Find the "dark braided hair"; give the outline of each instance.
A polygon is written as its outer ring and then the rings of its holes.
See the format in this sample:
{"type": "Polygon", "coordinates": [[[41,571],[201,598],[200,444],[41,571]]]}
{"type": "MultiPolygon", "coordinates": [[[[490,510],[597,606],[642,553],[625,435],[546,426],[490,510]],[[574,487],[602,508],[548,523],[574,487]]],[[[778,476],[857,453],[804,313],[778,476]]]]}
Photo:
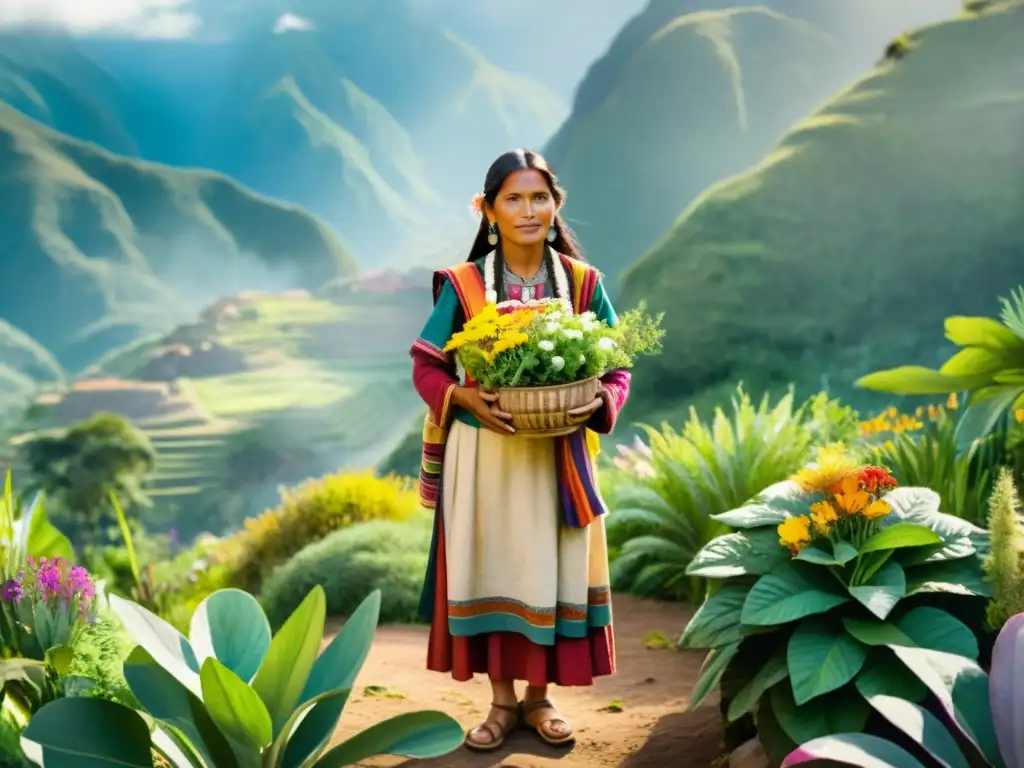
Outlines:
{"type": "MultiPolygon", "coordinates": [[[[505,269],[501,241],[494,247],[488,241],[489,222],[483,211],[483,204],[493,205],[501,188],[512,173],[522,170],[536,170],[545,177],[553,198],[560,208],[567,196],[546,161],[539,153],[531,150],[511,150],[498,157],[491,165],[486,174],[481,203],[481,223],[466,261],[473,262],[483,258],[493,250],[496,256],[495,263],[499,301],[507,300],[507,287],[500,277],[505,269]]],[[[572,231],[556,211],[552,224],[556,234],[554,241],[547,244],[555,251],[581,261],[585,261],[582,251],[572,231]]],[[[554,266],[549,248],[545,248],[544,259],[550,278],[554,276],[554,266]]]]}

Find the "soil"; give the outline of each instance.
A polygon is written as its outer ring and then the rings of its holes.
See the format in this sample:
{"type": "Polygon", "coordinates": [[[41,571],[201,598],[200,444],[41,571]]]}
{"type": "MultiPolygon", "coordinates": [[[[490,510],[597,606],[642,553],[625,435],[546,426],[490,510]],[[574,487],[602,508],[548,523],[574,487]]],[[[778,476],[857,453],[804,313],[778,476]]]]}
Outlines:
{"type": "MultiPolygon", "coordinates": [[[[679,606],[618,596],[614,601],[617,673],[586,688],[552,688],[551,697],[576,730],[577,742],[572,749],[554,749],[544,744],[529,730],[516,731],[497,752],[478,754],[462,749],[438,759],[417,761],[393,757],[378,757],[358,765],[416,768],[606,768],[710,768],[724,762],[717,697],[709,697],[695,712],[685,713],[687,700],[703,660],[702,652],[676,651],[672,646],[693,612],[679,606]],[[669,647],[655,647],[667,639],[669,647]]],[[[490,698],[488,682],[482,676],[464,684],[425,669],[426,627],[380,627],[336,735],[336,742],[392,716],[415,709],[441,709],[470,729],[486,715],[490,698]]]]}

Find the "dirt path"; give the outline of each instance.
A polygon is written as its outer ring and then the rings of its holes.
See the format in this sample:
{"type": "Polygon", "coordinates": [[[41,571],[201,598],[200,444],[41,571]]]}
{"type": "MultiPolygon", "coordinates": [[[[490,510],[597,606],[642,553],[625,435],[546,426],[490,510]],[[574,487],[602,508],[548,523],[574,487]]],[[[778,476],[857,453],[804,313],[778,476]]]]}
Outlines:
{"type": "MultiPolygon", "coordinates": [[[[553,749],[541,743],[533,734],[524,731],[513,734],[502,750],[489,754],[475,754],[463,749],[437,760],[415,761],[381,757],[359,765],[428,768],[548,768],[606,768],[622,766],[629,768],[708,768],[721,754],[718,708],[710,701],[691,714],[684,713],[688,696],[700,668],[703,654],[664,648],[648,649],[643,639],[656,632],[675,641],[691,614],[678,606],[617,596],[614,603],[618,672],[612,677],[600,679],[593,688],[553,689],[552,697],[575,727],[579,741],[571,751],[553,749]]],[[[489,687],[482,677],[464,684],[425,670],[426,629],[421,627],[381,627],[377,632],[371,652],[357,682],[357,689],[345,711],[336,741],[389,717],[415,709],[442,709],[468,728],[479,723],[489,704],[489,687]]]]}

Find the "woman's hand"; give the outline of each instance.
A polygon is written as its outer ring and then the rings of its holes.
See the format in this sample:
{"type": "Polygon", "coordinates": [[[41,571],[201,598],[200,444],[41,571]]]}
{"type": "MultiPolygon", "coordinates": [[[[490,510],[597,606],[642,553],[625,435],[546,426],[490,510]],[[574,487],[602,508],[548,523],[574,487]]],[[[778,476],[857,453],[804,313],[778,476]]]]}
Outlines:
{"type": "Polygon", "coordinates": [[[500,410],[497,405],[498,394],[483,391],[477,387],[457,387],[454,391],[452,396],[454,403],[473,414],[485,427],[501,434],[515,434],[515,430],[508,422],[513,415],[500,410]]]}
{"type": "Polygon", "coordinates": [[[567,414],[570,418],[571,422],[581,424],[586,422],[595,413],[604,406],[604,399],[599,393],[592,402],[568,411],[567,414]]]}

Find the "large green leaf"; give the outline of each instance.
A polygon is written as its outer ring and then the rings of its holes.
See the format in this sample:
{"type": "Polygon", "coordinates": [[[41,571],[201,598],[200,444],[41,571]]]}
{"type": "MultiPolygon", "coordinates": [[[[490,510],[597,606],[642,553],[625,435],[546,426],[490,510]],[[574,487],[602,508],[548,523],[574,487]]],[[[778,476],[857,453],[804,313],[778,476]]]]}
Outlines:
{"type": "Polygon", "coordinates": [[[940,511],[941,503],[941,498],[938,493],[928,488],[916,487],[899,487],[890,491],[883,498],[892,510],[888,519],[921,523],[940,511]]]}
{"type": "Polygon", "coordinates": [[[820,695],[838,689],[854,678],[863,666],[867,655],[865,648],[842,629],[840,624],[821,617],[809,617],[800,622],[789,641],[787,649],[787,657],[794,699],[799,706],[820,695]]]}
{"type": "Polygon", "coordinates": [[[273,722],[275,738],[280,732],[283,726],[299,703],[318,653],[323,634],[326,609],[325,595],[322,587],[316,585],[295,611],[286,621],[274,638],[251,685],[265,704],[273,722]]]}
{"type": "Polygon", "coordinates": [[[925,768],[922,763],[905,750],[891,742],[872,735],[860,733],[848,733],[822,737],[801,745],[783,761],[782,768],[807,762],[824,761],[836,762],[860,768],[925,768]]]}
{"type": "Polygon", "coordinates": [[[732,722],[755,709],[762,695],[769,689],[789,676],[785,648],[779,648],[741,690],[731,699],[727,712],[727,719],[732,722]]]}
{"type": "Polygon", "coordinates": [[[121,621],[132,640],[147,651],[156,662],[197,697],[201,696],[201,686],[198,673],[199,668],[193,649],[184,636],[168,623],[148,610],[137,604],[114,595],[109,595],[109,604],[121,621]]]}
{"type": "Polygon", "coordinates": [[[680,646],[686,648],[711,648],[736,642],[742,639],[741,612],[750,588],[746,586],[727,584],[710,596],[701,606],[688,623],[680,639],[680,646]]]}
{"type": "Polygon", "coordinates": [[[728,645],[711,649],[705,658],[701,668],[699,676],[690,694],[687,711],[691,711],[697,707],[709,693],[717,687],[727,666],[736,654],[740,644],[739,641],[728,645]]]}
{"type": "Polygon", "coordinates": [[[847,686],[819,697],[801,706],[796,704],[791,686],[782,682],[771,689],[770,696],[773,710],[780,725],[789,737],[798,745],[834,733],[857,732],[863,729],[870,713],[870,707],[854,690],[847,686]]]}
{"type": "Polygon", "coordinates": [[[944,652],[925,649],[890,646],[893,652],[907,668],[917,676],[931,692],[944,710],[949,721],[957,726],[963,736],[994,766],[1002,765],[988,701],[988,677],[978,664],[967,658],[944,652]]]}
{"type": "Polygon", "coordinates": [[[978,560],[972,557],[963,559],[932,563],[914,567],[907,571],[907,596],[923,593],[944,593],[971,596],[982,596],[989,597],[993,594],[991,584],[985,580],[978,560]]]}
{"type": "Polygon", "coordinates": [[[869,538],[861,545],[860,550],[862,554],[870,552],[934,545],[942,543],[942,538],[936,533],[927,527],[922,525],[908,522],[899,522],[882,529],[869,538]]]}
{"type": "MultiPolygon", "coordinates": [[[[295,768],[322,747],[332,737],[348,697],[324,695],[330,692],[351,689],[371,647],[380,612],[381,594],[378,589],[368,595],[348,619],[338,634],[316,660],[300,699],[304,704],[318,697],[322,698],[304,718],[294,733],[289,736],[283,764],[287,768],[295,768]]],[[[286,728],[283,733],[287,736],[290,731],[286,728]]]]}
{"type": "Polygon", "coordinates": [[[844,565],[858,556],[858,551],[852,545],[847,542],[841,540],[833,543],[830,549],[824,543],[821,547],[814,545],[804,547],[794,559],[818,565],[831,566],[839,566],[844,565]]]}
{"type": "Polygon", "coordinates": [[[919,647],[955,654],[977,661],[979,657],[979,648],[976,636],[968,626],[945,611],[935,607],[921,606],[910,611],[898,621],[899,629],[919,647]]]}
{"type": "Polygon", "coordinates": [[[991,432],[1000,418],[1024,392],[1024,386],[1016,383],[991,387],[989,396],[979,400],[977,392],[973,395],[968,407],[963,413],[957,425],[955,436],[957,452],[967,451],[977,440],[986,436],[991,432]]]}
{"type": "Polygon", "coordinates": [[[296,768],[304,765],[322,752],[330,740],[351,693],[351,689],[335,689],[318,695],[300,704],[282,729],[271,749],[271,757],[263,763],[271,768],[296,768]]]}
{"type": "Polygon", "coordinates": [[[1014,357],[1003,352],[996,352],[980,347],[968,347],[959,351],[946,360],[940,369],[941,373],[948,376],[974,375],[987,374],[991,377],[1000,371],[1013,366],[1014,357]]]}
{"type": "Polygon", "coordinates": [[[879,619],[885,619],[906,593],[906,581],[903,569],[897,563],[889,561],[864,584],[848,587],[849,593],[879,619]]]}
{"type": "Polygon", "coordinates": [[[888,622],[856,619],[847,617],[843,619],[843,626],[849,634],[864,645],[883,647],[889,645],[904,645],[912,647],[916,645],[910,638],[895,625],[888,622]]]}
{"type": "Polygon", "coordinates": [[[420,711],[400,715],[372,726],[327,752],[314,764],[314,768],[337,768],[354,765],[360,761],[376,755],[395,755],[421,759],[437,757],[448,754],[462,746],[465,734],[459,723],[446,714],[436,711],[420,711]]]}
{"type": "Polygon", "coordinates": [[[953,343],[961,347],[975,346],[995,351],[1024,351],[1024,342],[999,321],[988,317],[966,316],[950,316],[945,321],[945,335],[953,343]]]}
{"type": "Polygon", "coordinates": [[[49,521],[42,494],[38,494],[21,521],[19,526],[28,526],[24,542],[24,553],[34,557],[61,558],[70,562],[74,562],[74,551],[70,540],[49,521]]]}
{"type": "Polygon", "coordinates": [[[891,723],[902,731],[915,743],[919,744],[942,764],[946,768],[971,768],[968,762],[958,747],[957,743],[948,730],[934,715],[915,703],[893,696],[876,695],[868,698],[868,703],[891,723]]]}
{"type": "Polygon", "coordinates": [[[204,704],[215,723],[226,736],[257,751],[269,745],[272,740],[272,723],[268,711],[257,693],[243,680],[230,669],[215,658],[209,657],[203,664],[200,674],[204,704]]]}
{"type": "Polygon", "coordinates": [[[256,598],[244,591],[232,588],[219,590],[204,599],[195,610],[190,625],[189,640],[201,666],[208,657],[214,657],[241,679],[247,683],[253,679],[269,647],[271,640],[271,630],[264,612],[256,598]]]}
{"type": "Polygon", "coordinates": [[[686,570],[687,574],[704,578],[721,579],[744,575],[761,575],[771,572],[775,567],[789,559],[789,554],[780,544],[777,532],[773,529],[759,529],[719,536],[709,542],[696,554],[686,570]]]}
{"type": "Polygon", "coordinates": [[[814,499],[810,497],[795,483],[790,480],[784,480],[766,488],[750,501],[736,509],[710,516],[715,520],[732,528],[747,529],[765,527],[773,529],[798,509],[804,512],[814,499]]]}
{"type": "Polygon", "coordinates": [[[793,621],[802,617],[825,612],[849,600],[848,596],[841,593],[829,572],[805,564],[792,562],[783,564],[770,573],[761,577],[751,589],[745,601],[740,617],[744,624],[763,626],[773,626],[793,621]]]}
{"type": "Polygon", "coordinates": [[[193,693],[155,660],[145,648],[139,646],[134,649],[124,663],[123,670],[124,676],[133,694],[145,710],[155,719],[181,732],[209,765],[214,765],[218,768],[238,768],[238,761],[233,748],[211,717],[199,696],[193,693]]]}
{"type": "Polygon", "coordinates": [[[862,377],[856,381],[856,386],[869,390],[908,395],[937,395],[970,390],[988,383],[992,378],[987,374],[982,374],[959,376],[946,376],[938,371],[920,366],[901,366],[891,369],[872,373],[862,377]]]}
{"type": "Polygon", "coordinates": [[[63,698],[51,702],[35,713],[23,733],[25,739],[41,747],[45,764],[51,768],[77,766],[93,768],[152,768],[153,762],[150,743],[150,732],[144,720],[132,710],[118,703],[98,698],[63,698]]]}
{"type": "Polygon", "coordinates": [[[920,680],[898,660],[889,648],[877,647],[871,649],[863,668],[854,681],[855,687],[865,700],[873,695],[888,695],[899,696],[909,701],[922,702],[928,694],[928,690],[920,680]]]}

